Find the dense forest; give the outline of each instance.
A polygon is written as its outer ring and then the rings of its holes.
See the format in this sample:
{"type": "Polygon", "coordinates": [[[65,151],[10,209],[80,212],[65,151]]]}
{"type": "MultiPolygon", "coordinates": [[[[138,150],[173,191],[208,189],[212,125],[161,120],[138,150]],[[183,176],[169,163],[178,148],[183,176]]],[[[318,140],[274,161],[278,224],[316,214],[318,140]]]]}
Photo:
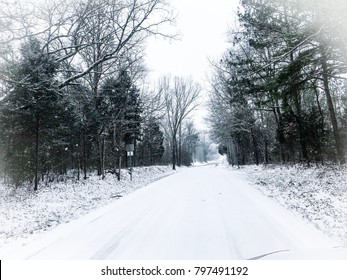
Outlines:
{"type": "Polygon", "coordinates": [[[222,59],[214,64],[214,75],[211,80],[210,121],[213,138],[219,144],[219,153],[228,154],[230,163],[237,165],[252,163],[301,163],[306,164],[345,163],[345,150],[347,139],[347,85],[346,81],[347,65],[347,6],[346,1],[308,0],[241,0],[237,15],[238,20],[228,34],[230,46],[222,59]]]}
{"type": "MultiPolygon", "coordinates": [[[[189,117],[198,104],[203,89],[192,78],[164,76],[153,85],[148,82],[146,66],[144,60],[146,40],[153,35],[174,40],[178,37],[173,10],[165,0],[109,0],[39,1],[35,3],[1,0],[0,33],[0,172],[6,183],[17,187],[29,181],[35,190],[40,182],[49,183],[63,175],[85,180],[90,172],[96,172],[102,179],[109,173],[117,174],[120,181],[120,169],[132,166],[146,166],[158,164],[189,165],[195,160],[206,161],[212,144],[206,133],[199,132],[189,117]],[[131,162],[126,150],[127,144],[134,146],[131,162]]],[[[237,20],[228,35],[230,46],[221,59],[213,64],[214,73],[210,81],[209,120],[212,141],[219,144],[219,153],[228,155],[229,162],[234,165],[268,163],[302,163],[306,165],[332,163],[345,164],[345,147],[347,143],[347,24],[346,20],[347,6],[343,0],[335,1],[333,6],[328,0],[313,1],[309,0],[241,0],[237,13],[237,20]]]]}
{"type": "Polygon", "coordinates": [[[64,175],[80,179],[88,177],[89,172],[95,172],[103,178],[109,172],[116,174],[120,179],[120,169],[130,166],[126,145],[131,144],[134,148],[131,166],[163,164],[191,165],[197,149],[202,151],[200,157],[206,156],[206,142],[187,117],[197,105],[196,101],[201,89],[191,78],[165,76],[151,89],[146,81],[147,70],[143,59],[146,39],[151,36],[162,36],[173,40],[177,35],[174,27],[175,17],[168,3],[162,0],[139,1],[135,0],[111,0],[39,1],[32,3],[1,0],[0,33],[0,150],[1,173],[7,184],[17,187],[30,181],[35,191],[40,182],[48,183],[64,175]]]}

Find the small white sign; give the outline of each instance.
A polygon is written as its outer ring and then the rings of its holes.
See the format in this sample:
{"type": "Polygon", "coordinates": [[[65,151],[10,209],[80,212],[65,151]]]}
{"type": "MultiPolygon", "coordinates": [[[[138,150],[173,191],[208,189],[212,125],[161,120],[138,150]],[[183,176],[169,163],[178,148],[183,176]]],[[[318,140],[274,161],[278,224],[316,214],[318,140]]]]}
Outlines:
{"type": "Polygon", "coordinates": [[[134,144],[126,144],[126,150],[127,152],[134,151],[134,144]]]}

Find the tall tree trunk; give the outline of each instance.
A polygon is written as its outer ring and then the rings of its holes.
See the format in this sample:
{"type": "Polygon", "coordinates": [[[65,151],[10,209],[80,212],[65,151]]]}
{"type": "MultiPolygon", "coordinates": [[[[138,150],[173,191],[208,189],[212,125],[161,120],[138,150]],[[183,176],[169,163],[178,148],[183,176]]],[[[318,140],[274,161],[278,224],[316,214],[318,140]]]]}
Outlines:
{"type": "Polygon", "coordinates": [[[39,130],[40,122],[39,118],[37,118],[36,123],[35,140],[35,166],[34,183],[34,191],[37,191],[38,187],[38,178],[39,160],[39,130]]]}
{"type": "Polygon", "coordinates": [[[322,46],[320,47],[321,55],[321,61],[323,73],[323,78],[324,90],[326,95],[328,108],[333,129],[333,133],[334,137],[336,150],[338,159],[340,164],[344,164],[345,162],[345,157],[344,152],[342,147],[341,138],[339,130],[335,111],[329,85],[328,67],[327,62],[326,52],[325,48],[322,46]]]}
{"type": "Polygon", "coordinates": [[[182,158],[182,124],[180,124],[179,127],[179,134],[178,132],[179,136],[178,139],[177,156],[177,165],[180,166],[181,166],[182,158]]]}
{"type": "MultiPolygon", "coordinates": [[[[300,90],[298,87],[297,83],[299,82],[300,78],[298,78],[298,73],[294,72],[292,78],[294,80],[292,85],[291,86],[291,94],[294,98],[294,107],[295,105],[296,115],[290,107],[288,107],[289,110],[293,115],[298,125],[299,138],[300,150],[301,158],[298,160],[303,160],[309,164],[309,160],[308,156],[307,147],[305,139],[305,133],[304,128],[302,122],[302,114],[301,105],[300,90]]],[[[294,54],[292,51],[290,54],[290,60],[293,65],[294,62],[294,54]]],[[[300,70],[301,72],[301,67],[300,70]]]]}
{"type": "Polygon", "coordinates": [[[264,144],[264,163],[265,165],[269,163],[269,159],[268,148],[268,141],[266,136],[265,135],[264,144]]]}
{"type": "Polygon", "coordinates": [[[100,176],[102,175],[102,141],[101,141],[99,136],[98,135],[96,140],[97,152],[97,156],[98,154],[97,161],[97,175],[100,176]]]}
{"type": "Polygon", "coordinates": [[[86,156],[87,158],[86,143],[86,135],[85,128],[83,128],[83,139],[82,137],[83,141],[83,164],[84,180],[88,179],[87,178],[87,160],[86,156]]]}
{"type": "Polygon", "coordinates": [[[251,135],[253,147],[254,154],[254,158],[257,166],[258,164],[259,166],[259,155],[258,151],[257,142],[254,132],[253,128],[252,130],[251,128],[251,135]]]}
{"type": "MultiPolygon", "coordinates": [[[[322,108],[320,104],[319,97],[319,95],[316,84],[314,82],[313,84],[314,90],[316,98],[317,105],[321,120],[320,119],[320,124],[319,128],[321,135],[323,135],[324,129],[324,116],[322,108]]],[[[322,149],[322,143],[321,136],[319,135],[317,135],[319,155],[320,155],[321,164],[324,165],[324,161],[322,149]]]]}
{"type": "Polygon", "coordinates": [[[102,145],[101,154],[102,152],[101,157],[102,162],[101,165],[101,171],[102,179],[106,178],[105,177],[105,147],[106,149],[105,144],[105,137],[107,137],[103,135],[102,138],[102,145]]]}
{"type": "Polygon", "coordinates": [[[119,163],[118,170],[118,178],[117,176],[119,182],[121,179],[121,172],[122,158],[121,152],[119,152],[119,161],[118,165],[119,163]]]}
{"type": "Polygon", "coordinates": [[[302,158],[298,160],[303,160],[309,165],[310,163],[308,155],[306,142],[305,139],[305,133],[304,128],[302,123],[302,119],[301,106],[299,98],[299,93],[297,89],[296,89],[294,93],[295,95],[295,100],[296,114],[293,112],[292,112],[296,121],[298,125],[299,139],[301,154],[301,156],[302,158]]]}
{"type": "MultiPolygon", "coordinates": [[[[281,122],[282,118],[282,115],[278,101],[275,102],[275,108],[274,106],[273,111],[275,118],[275,119],[277,126],[278,130],[280,127],[281,122]]],[[[281,141],[277,141],[279,142],[280,151],[280,155],[282,163],[285,163],[286,161],[286,159],[283,144],[281,141]]]]}
{"type": "Polygon", "coordinates": [[[173,170],[176,170],[176,159],[177,141],[176,136],[174,133],[172,140],[172,160],[173,170]]]}

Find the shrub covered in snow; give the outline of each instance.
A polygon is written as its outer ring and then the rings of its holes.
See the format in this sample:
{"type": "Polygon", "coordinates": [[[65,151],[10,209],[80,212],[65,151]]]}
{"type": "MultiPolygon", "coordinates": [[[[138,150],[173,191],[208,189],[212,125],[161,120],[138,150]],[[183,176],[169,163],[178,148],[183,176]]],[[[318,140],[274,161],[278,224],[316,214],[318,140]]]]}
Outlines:
{"type": "Polygon", "coordinates": [[[48,230],[55,227],[59,224],[66,223],[83,215],[98,207],[104,205],[156,180],[173,173],[172,168],[168,166],[155,166],[153,167],[139,167],[134,169],[132,182],[127,170],[122,170],[121,176],[122,180],[118,181],[116,175],[108,173],[103,181],[100,176],[92,175],[86,180],[79,181],[70,179],[57,183],[52,183],[48,186],[41,184],[36,192],[31,191],[26,188],[13,189],[0,184],[0,191],[1,195],[0,200],[0,247],[9,242],[19,238],[25,238],[34,234],[48,230]]]}
{"type": "Polygon", "coordinates": [[[286,165],[278,165],[256,166],[244,166],[239,170],[235,169],[235,172],[241,173],[243,177],[252,182],[265,195],[274,199],[287,208],[298,214],[334,239],[347,245],[347,166],[333,166],[309,167],[286,165]]]}

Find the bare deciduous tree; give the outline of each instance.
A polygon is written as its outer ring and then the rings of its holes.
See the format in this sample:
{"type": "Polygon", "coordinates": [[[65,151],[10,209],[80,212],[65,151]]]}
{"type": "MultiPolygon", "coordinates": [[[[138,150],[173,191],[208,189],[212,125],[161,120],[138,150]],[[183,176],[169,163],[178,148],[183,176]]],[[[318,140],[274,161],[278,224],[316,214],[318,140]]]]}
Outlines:
{"type": "Polygon", "coordinates": [[[172,158],[173,169],[176,170],[177,152],[177,137],[183,121],[198,105],[197,100],[201,91],[199,84],[194,83],[192,79],[187,79],[180,77],[175,77],[172,79],[169,77],[164,77],[161,81],[161,88],[163,91],[165,105],[167,128],[171,140],[172,158]]]}
{"type": "Polygon", "coordinates": [[[30,36],[34,36],[40,38],[48,53],[54,55],[57,61],[61,63],[62,67],[70,66],[67,76],[64,68],[61,77],[60,88],[74,83],[94,71],[98,71],[102,65],[127,58],[129,53],[138,54],[142,49],[144,41],[148,36],[157,35],[171,38],[175,37],[176,33],[169,34],[161,32],[161,26],[174,24],[174,17],[166,0],[85,0],[68,1],[64,0],[50,1],[44,1],[37,3],[26,3],[25,7],[18,1],[12,1],[0,0],[3,8],[0,12],[0,44],[8,49],[18,47],[18,42],[30,36]],[[91,54],[90,49],[98,50],[98,55],[93,59],[93,63],[82,63],[82,52],[91,54]]]}

